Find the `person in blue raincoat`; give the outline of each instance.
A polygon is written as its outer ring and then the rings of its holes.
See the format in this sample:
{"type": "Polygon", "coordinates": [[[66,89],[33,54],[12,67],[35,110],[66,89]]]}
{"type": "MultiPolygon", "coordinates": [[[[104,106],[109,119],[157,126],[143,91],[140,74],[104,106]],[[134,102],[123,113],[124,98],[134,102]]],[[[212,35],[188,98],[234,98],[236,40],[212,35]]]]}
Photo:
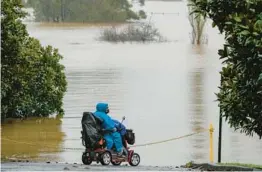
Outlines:
{"type": "Polygon", "coordinates": [[[114,120],[113,121],[115,124],[115,126],[117,130],[120,134],[123,138],[126,133],[126,127],[121,123],[117,120],[112,119],[114,120]]]}
{"type": "MultiPolygon", "coordinates": [[[[124,139],[124,137],[126,133],[126,127],[121,123],[117,120],[112,119],[114,120],[113,121],[115,124],[115,126],[117,130],[120,134],[121,135],[121,139],[124,139]]],[[[124,155],[128,155],[128,152],[124,146],[124,145],[123,146],[123,153],[124,155]]],[[[122,145],[123,144],[125,144],[125,142],[123,143],[122,141],[122,145]]]]}
{"type": "Polygon", "coordinates": [[[117,154],[121,156],[123,153],[123,148],[122,139],[120,133],[118,132],[117,131],[115,124],[115,123],[112,119],[108,114],[109,112],[109,108],[107,103],[98,103],[96,106],[96,112],[93,114],[102,120],[102,128],[107,131],[111,131],[109,132],[107,132],[104,136],[105,142],[106,140],[106,145],[107,149],[111,150],[114,144],[115,144],[117,154]]]}

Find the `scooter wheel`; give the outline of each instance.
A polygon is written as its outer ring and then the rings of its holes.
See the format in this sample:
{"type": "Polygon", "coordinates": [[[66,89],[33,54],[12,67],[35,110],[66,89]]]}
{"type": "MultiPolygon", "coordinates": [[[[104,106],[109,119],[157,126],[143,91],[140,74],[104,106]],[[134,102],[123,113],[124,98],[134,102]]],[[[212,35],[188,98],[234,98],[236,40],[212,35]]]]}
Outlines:
{"type": "Polygon", "coordinates": [[[87,156],[84,154],[82,156],[82,160],[83,164],[88,165],[89,165],[93,162],[92,161],[91,157],[87,156]]]}
{"type": "Polygon", "coordinates": [[[115,162],[116,161],[111,161],[111,162],[114,166],[118,166],[121,165],[122,162],[121,161],[115,162]]]}
{"type": "Polygon", "coordinates": [[[110,153],[106,151],[107,152],[102,153],[100,156],[100,161],[102,165],[109,165],[111,161],[111,154],[110,153]]]}
{"type": "Polygon", "coordinates": [[[138,166],[140,162],[140,158],[139,154],[135,153],[134,152],[130,159],[129,164],[132,166],[138,166]]]}

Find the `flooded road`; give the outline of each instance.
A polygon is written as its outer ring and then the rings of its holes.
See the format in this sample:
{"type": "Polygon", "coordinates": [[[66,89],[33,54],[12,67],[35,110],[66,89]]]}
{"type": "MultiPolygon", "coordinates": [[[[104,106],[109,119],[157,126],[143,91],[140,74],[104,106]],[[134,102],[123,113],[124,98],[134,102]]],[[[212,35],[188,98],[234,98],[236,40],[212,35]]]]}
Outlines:
{"type": "MultiPolygon", "coordinates": [[[[19,153],[35,159],[42,157],[60,162],[74,162],[81,163],[81,150],[65,149],[66,148],[83,148],[80,138],[81,124],[80,126],[82,111],[94,111],[97,102],[104,101],[109,103],[112,117],[120,120],[122,116],[126,116],[125,126],[134,129],[137,144],[163,140],[188,134],[196,131],[201,128],[207,128],[211,122],[215,127],[214,138],[214,160],[217,161],[217,153],[219,109],[217,105],[215,93],[220,83],[220,77],[219,73],[221,66],[217,53],[218,49],[223,45],[223,36],[218,34],[218,30],[211,27],[210,21],[206,30],[208,43],[196,48],[190,44],[190,25],[187,18],[186,4],[182,2],[155,2],[146,2],[145,11],[159,13],[179,13],[179,15],[173,14],[153,14],[150,18],[162,35],[168,38],[170,42],[164,43],[123,43],[114,44],[96,41],[101,29],[97,27],[40,27],[36,24],[28,24],[29,33],[40,40],[43,45],[51,45],[57,48],[64,57],[62,62],[65,66],[68,85],[68,90],[64,98],[65,117],[54,127],[47,122],[46,126],[36,125],[30,129],[29,125],[23,128],[15,127],[17,125],[3,126],[1,135],[15,140],[37,142],[41,134],[52,130],[55,134],[44,139],[43,144],[56,145],[57,149],[49,151],[44,150],[42,146],[32,149],[12,149],[22,143],[15,143],[2,139],[2,155],[17,157],[19,153]],[[20,138],[23,133],[27,133],[29,138],[20,138]],[[51,139],[54,135],[57,141],[51,139]],[[21,134],[17,134],[17,130],[21,131],[21,134]]],[[[156,145],[134,148],[141,155],[141,165],[180,165],[192,160],[199,162],[209,162],[209,134],[207,132],[186,138],[156,145]]],[[[261,164],[262,144],[256,135],[252,138],[231,130],[227,124],[223,123],[222,162],[237,162],[261,164]]]]}

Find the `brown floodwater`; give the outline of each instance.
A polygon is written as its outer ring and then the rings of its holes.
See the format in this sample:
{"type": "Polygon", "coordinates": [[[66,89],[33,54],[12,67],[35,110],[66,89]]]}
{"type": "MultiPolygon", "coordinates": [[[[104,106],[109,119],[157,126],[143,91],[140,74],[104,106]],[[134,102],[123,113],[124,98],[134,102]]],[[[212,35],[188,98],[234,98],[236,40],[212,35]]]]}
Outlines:
{"type": "MultiPolygon", "coordinates": [[[[217,52],[224,42],[217,29],[211,27],[211,21],[207,22],[204,36],[206,44],[192,47],[190,37],[191,28],[187,18],[187,8],[185,2],[148,1],[144,8],[149,14],[149,19],[159,30],[161,34],[170,40],[165,43],[112,43],[100,42],[96,39],[101,31],[101,26],[78,26],[74,24],[57,27],[50,25],[39,25],[35,23],[28,23],[29,33],[40,40],[43,45],[51,45],[57,48],[64,57],[62,61],[66,68],[66,73],[68,84],[68,89],[64,99],[65,117],[59,121],[54,119],[32,120],[3,125],[1,130],[2,138],[1,152],[3,157],[34,159],[40,161],[49,160],[63,162],[81,162],[81,155],[83,147],[80,138],[81,124],[80,126],[82,111],[94,111],[97,102],[104,101],[109,103],[112,117],[121,120],[121,116],[126,116],[125,125],[136,132],[136,144],[158,141],[181,136],[206,128],[212,123],[215,129],[214,134],[214,160],[217,161],[218,126],[219,112],[215,94],[220,83],[220,76],[221,62],[218,57],[217,52]],[[150,16],[151,12],[155,13],[150,16]]],[[[209,136],[208,131],[200,134],[170,142],[143,147],[134,148],[141,156],[141,165],[180,165],[192,160],[199,162],[209,162],[209,136]]],[[[237,162],[261,164],[262,145],[257,136],[248,137],[229,128],[228,124],[223,122],[222,162],[237,162]]]]}
{"type": "Polygon", "coordinates": [[[31,118],[26,120],[8,120],[6,123],[2,124],[1,135],[2,139],[1,150],[1,154],[3,159],[21,159],[39,161],[47,161],[54,160],[59,157],[54,153],[61,152],[60,148],[65,134],[61,130],[61,125],[62,121],[60,119],[48,118],[31,118]]]}

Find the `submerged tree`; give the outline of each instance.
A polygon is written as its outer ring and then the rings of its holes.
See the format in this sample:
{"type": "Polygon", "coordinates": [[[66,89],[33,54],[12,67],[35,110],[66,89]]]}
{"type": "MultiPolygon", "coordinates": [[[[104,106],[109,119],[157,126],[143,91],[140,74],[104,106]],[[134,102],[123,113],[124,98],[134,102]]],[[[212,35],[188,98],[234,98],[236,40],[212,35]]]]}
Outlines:
{"type": "Polygon", "coordinates": [[[195,9],[195,8],[192,3],[192,0],[188,0],[188,9],[189,15],[188,17],[190,24],[192,28],[192,34],[191,32],[192,40],[192,44],[198,44],[198,45],[202,43],[203,39],[203,35],[204,27],[206,22],[206,18],[205,18],[200,14],[192,13],[195,9]]]}
{"type": "Polygon", "coordinates": [[[30,37],[26,29],[26,26],[20,21],[26,15],[22,10],[22,4],[21,0],[1,0],[1,66],[1,115],[2,119],[11,117],[14,118],[18,117],[21,118],[32,116],[47,116],[53,113],[63,114],[62,101],[66,88],[67,83],[64,72],[64,66],[59,63],[62,57],[59,53],[57,49],[53,49],[51,46],[43,47],[37,39],[30,37]]]}
{"type": "Polygon", "coordinates": [[[224,33],[226,42],[223,48],[218,51],[218,53],[226,66],[221,70],[222,82],[220,87],[220,91],[217,95],[220,107],[223,115],[230,125],[236,129],[249,135],[257,134],[262,139],[262,15],[261,11],[262,7],[262,0],[229,0],[214,0],[210,1],[204,0],[193,0],[196,8],[195,12],[211,18],[213,21],[213,26],[217,26],[221,33],[224,33]]]}
{"type": "Polygon", "coordinates": [[[121,29],[118,30],[116,27],[107,28],[102,31],[100,36],[100,40],[104,41],[115,42],[129,42],[127,41],[134,42],[152,42],[154,41],[159,42],[163,42],[167,41],[159,32],[157,28],[156,28],[151,24],[143,23],[135,25],[133,24],[132,24],[125,28],[121,29]]]}
{"type": "Polygon", "coordinates": [[[145,5],[145,0],[139,0],[140,5],[143,6],[145,5]]]}

